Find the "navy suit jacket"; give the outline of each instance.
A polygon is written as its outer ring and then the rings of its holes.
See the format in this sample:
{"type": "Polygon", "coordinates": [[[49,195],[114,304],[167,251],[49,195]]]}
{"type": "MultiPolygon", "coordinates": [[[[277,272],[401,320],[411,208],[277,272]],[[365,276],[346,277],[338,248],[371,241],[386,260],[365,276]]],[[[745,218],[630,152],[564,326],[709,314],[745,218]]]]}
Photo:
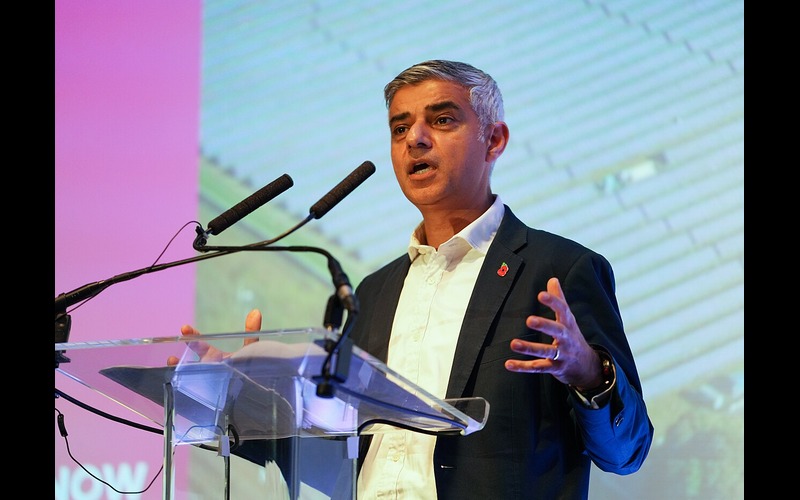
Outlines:
{"type": "MultiPolygon", "coordinates": [[[[439,499],[499,498],[508,499],[587,498],[591,461],[602,470],[624,475],[637,471],[647,456],[654,432],[642,396],[639,377],[625,332],[615,294],[615,282],[612,267],[603,256],[571,240],[524,225],[506,205],[503,220],[487,254],[470,299],[456,346],[446,398],[483,397],[491,404],[486,427],[467,436],[439,436],[435,449],[434,466],[439,499]],[[551,277],[558,277],[570,307],[588,343],[605,347],[613,357],[618,381],[610,402],[599,410],[584,409],[565,386],[549,374],[511,373],[504,368],[505,359],[524,357],[511,351],[509,344],[514,337],[551,344],[553,338],[525,327],[525,318],[531,314],[554,318],[554,313],[535,299],[551,277]],[[505,275],[496,271],[505,263],[509,269],[505,275]]],[[[350,334],[355,344],[385,363],[393,318],[410,262],[407,253],[365,278],[355,290],[361,307],[350,334]]],[[[362,436],[359,456],[361,461],[366,454],[370,436],[362,436]]]]}

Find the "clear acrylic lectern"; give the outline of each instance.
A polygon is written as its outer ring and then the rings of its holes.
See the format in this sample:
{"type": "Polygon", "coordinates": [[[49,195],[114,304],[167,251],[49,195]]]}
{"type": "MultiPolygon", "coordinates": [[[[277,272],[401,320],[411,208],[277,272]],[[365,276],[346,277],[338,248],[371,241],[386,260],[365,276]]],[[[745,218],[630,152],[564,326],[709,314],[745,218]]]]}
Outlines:
{"type": "MultiPolygon", "coordinates": [[[[442,400],[430,395],[355,345],[345,362],[346,380],[336,383],[331,398],[316,395],[328,353],[325,346],[335,340],[337,335],[320,328],[68,343],[55,343],[56,370],[164,427],[164,499],[170,499],[174,470],[172,459],[173,446],[191,444],[237,449],[249,448],[265,466],[276,467],[285,482],[286,499],[315,498],[354,499],[358,436],[403,428],[466,435],[484,428],[490,405],[482,398],[442,400]],[[221,356],[201,361],[198,352],[210,347],[221,356]],[[169,357],[179,360],[176,365],[166,366],[169,357]]],[[[228,473],[224,491],[229,494],[228,473]]]]}

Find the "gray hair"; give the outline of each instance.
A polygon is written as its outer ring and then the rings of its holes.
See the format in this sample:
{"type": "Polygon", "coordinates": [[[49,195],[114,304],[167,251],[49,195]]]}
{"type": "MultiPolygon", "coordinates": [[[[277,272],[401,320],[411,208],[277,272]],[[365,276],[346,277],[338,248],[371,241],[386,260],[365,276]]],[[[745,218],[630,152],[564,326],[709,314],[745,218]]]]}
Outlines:
{"type": "Polygon", "coordinates": [[[435,79],[450,81],[464,86],[469,92],[469,98],[472,109],[477,115],[481,126],[480,139],[485,142],[489,125],[504,119],[504,112],[502,95],[496,82],[490,75],[466,63],[443,60],[428,60],[414,65],[403,71],[384,87],[385,102],[388,109],[397,91],[405,85],[421,83],[428,80],[435,79]]]}

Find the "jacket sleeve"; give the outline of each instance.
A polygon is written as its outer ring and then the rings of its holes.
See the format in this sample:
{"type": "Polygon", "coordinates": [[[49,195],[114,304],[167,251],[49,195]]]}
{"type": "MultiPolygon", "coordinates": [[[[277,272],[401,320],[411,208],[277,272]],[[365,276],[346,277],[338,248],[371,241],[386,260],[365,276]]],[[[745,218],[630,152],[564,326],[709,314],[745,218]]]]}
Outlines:
{"type": "Polygon", "coordinates": [[[652,441],[654,430],[641,394],[632,386],[623,370],[616,369],[616,384],[608,404],[596,410],[587,408],[575,399],[573,409],[587,454],[600,470],[625,475],[638,471],[648,454],[652,441]]]}
{"type": "Polygon", "coordinates": [[[604,347],[611,355],[615,367],[616,383],[608,403],[599,409],[586,408],[575,395],[570,396],[575,420],[584,445],[584,451],[601,470],[626,475],[638,471],[649,452],[654,432],[643,397],[638,372],[623,325],[615,293],[615,280],[612,267],[604,257],[590,250],[571,262],[563,284],[565,297],[587,342],[604,347]]]}

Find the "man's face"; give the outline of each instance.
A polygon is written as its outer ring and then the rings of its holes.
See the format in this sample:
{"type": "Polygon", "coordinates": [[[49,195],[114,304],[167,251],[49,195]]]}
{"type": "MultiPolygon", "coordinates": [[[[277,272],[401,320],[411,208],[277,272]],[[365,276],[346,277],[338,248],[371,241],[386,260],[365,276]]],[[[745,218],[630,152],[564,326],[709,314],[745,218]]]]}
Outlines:
{"type": "Polygon", "coordinates": [[[456,210],[480,208],[485,209],[491,201],[489,181],[490,167],[487,143],[479,141],[480,127],[477,115],[470,106],[468,91],[456,83],[440,80],[430,80],[422,83],[404,86],[397,91],[389,107],[389,123],[391,134],[391,155],[394,171],[401,189],[407,198],[424,213],[425,208],[456,210]]]}

